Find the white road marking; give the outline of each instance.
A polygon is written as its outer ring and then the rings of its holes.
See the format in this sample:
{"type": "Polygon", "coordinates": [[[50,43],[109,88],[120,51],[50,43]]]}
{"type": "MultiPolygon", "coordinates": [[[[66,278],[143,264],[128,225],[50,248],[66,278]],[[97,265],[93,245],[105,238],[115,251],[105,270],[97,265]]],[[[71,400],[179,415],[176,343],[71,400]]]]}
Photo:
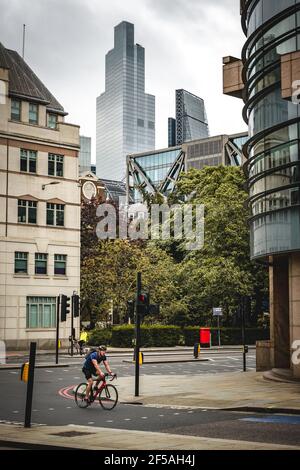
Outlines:
{"type": "Polygon", "coordinates": [[[51,411],[54,411],[54,408],[50,408],[47,410],[51,411]]]}
{"type": "Polygon", "coordinates": [[[130,418],[126,418],[126,419],[123,420],[125,421],[131,421],[131,419],[130,418]]]}
{"type": "Polygon", "coordinates": [[[148,419],[148,417],[141,417],[141,419],[148,419]]]}
{"type": "Polygon", "coordinates": [[[12,371],[10,371],[10,374],[18,374],[18,372],[12,371]]]}
{"type": "Polygon", "coordinates": [[[109,423],[113,423],[113,420],[108,420],[105,422],[109,423]]]}
{"type": "Polygon", "coordinates": [[[227,358],[235,361],[239,361],[241,359],[239,358],[227,356],[227,358]]]}
{"type": "Polygon", "coordinates": [[[88,422],[89,425],[91,425],[95,424],[95,422],[88,422]]]}
{"type": "Polygon", "coordinates": [[[174,413],[174,415],[179,415],[181,413],[174,413]]]}
{"type": "Polygon", "coordinates": [[[20,412],[16,410],[17,411],[13,411],[14,414],[15,412],[15,414],[20,412]]]}

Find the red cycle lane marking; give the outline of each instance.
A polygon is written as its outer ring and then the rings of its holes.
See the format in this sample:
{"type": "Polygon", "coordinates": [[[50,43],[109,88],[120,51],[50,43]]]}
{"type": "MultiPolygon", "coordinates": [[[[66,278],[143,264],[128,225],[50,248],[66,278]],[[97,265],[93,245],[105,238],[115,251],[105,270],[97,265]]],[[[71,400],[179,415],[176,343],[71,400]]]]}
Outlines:
{"type": "Polygon", "coordinates": [[[65,387],[59,390],[58,393],[58,394],[64,398],[70,399],[74,400],[74,396],[73,393],[71,396],[69,393],[70,390],[73,390],[76,385],[72,385],[66,388],[67,387],[65,387]]]}

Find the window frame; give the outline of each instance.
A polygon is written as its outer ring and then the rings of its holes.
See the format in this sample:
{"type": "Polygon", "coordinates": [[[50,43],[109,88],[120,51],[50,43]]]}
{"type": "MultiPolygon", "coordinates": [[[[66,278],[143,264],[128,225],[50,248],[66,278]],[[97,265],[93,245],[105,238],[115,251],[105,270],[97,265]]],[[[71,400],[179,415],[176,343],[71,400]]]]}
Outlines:
{"type": "Polygon", "coordinates": [[[49,226],[60,227],[64,227],[65,225],[65,204],[61,204],[51,203],[47,202],[46,209],[46,225],[49,226]],[[58,224],[58,216],[59,212],[63,214],[63,222],[62,224],[58,224]],[[53,210],[53,223],[49,223],[48,220],[48,216],[50,211],[52,212],[53,210]]]}
{"type": "MultiPolygon", "coordinates": [[[[37,202],[35,201],[20,199],[17,200],[18,206],[18,223],[23,224],[37,225],[37,202]],[[21,216],[20,215],[20,209],[25,207],[25,221],[23,221],[19,220],[21,216]],[[32,222],[29,221],[30,217],[30,211],[31,213],[33,208],[35,212],[35,220],[36,221],[32,222]]],[[[24,214],[24,209],[23,209],[22,214],[23,212],[22,218],[24,214]]]]}
{"type": "Polygon", "coordinates": [[[67,255],[63,254],[54,254],[54,275],[57,276],[66,276],[67,274],[67,255]],[[57,267],[56,264],[59,263],[64,264],[64,272],[62,273],[56,272],[57,267]]]}
{"type": "Polygon", "coordinates": [[[35,276],[39,276],[39,275],[43,276],[47,276],[48,274],[48,254],[46,253],[35,253],[35,268],[34,273],[35,271],[35,276]],[[45,272],[37,272],[38,269],[42,269],[38,266],[37,267],[37,262],[41,262],[45,263],[45,272]]]}
{"type": "Polygon", "coordinates": [[[59,178],[63,178],[64,176],[64,155],[49,153],[48,154],[48,176],[54,176],[59,178]],[[53,166],[53,170],[50,171],[50,166],[53,166]],[[61,164],[60,170],[58,170],[58,169],[61,164]]]}
{"type": "Polygon", "coordinates": [[[14,274],[28,274],[28,252],[23,252],[15,251],[14,262],[14,274]],[[25,262],[26,270],[18,270],[17,267],[17,261],[21,261],[25,262]],[[19,256],[17,255],[26,255],[24,256],[19,256]]]}
{"type": "Polygon", "coordinates": [[[22,105],[22,101],[17,99],[11,99],[11,108],[10,119],[13,121],[17,122],[21,122],[22,105]],[[13,113],[13,103],[19,103],[19,110],[18,117],[17,119],[13,113]]]}
{"type": "Polygon", "coordinates": [[[38,125],[39,119],[39,105],[37,103],[29,102],[29,106],[28,119],[29,123],[33,125],[38,125]],[[34,106],[36,109],[36,120],[32,120],[30,116],[32,112],[33,111],[29,108],[32,106],[34,106]]]}
{"type": "Polygon", "coordinates": [[[20,172],[25,173],[36,174],[37,172],[37,151],[33,150],[25,149],[20,148],[20,172]],[[33,171],[30,170],[30,164],[31,160],[35,162],[35,170],[33,171]],[[22,162],[26,161],[26,169],[22,169],[22,162]]]}

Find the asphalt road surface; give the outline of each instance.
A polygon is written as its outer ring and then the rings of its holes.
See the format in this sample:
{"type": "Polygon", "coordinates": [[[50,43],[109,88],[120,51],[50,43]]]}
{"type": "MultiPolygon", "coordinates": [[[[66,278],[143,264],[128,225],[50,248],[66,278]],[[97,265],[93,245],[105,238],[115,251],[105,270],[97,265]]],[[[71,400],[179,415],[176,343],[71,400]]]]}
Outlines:
{"type": "MultiPolygon", "coordinates": [[[[83,375],[81,371],[81,364],[73,364],[68,368],[38,368],[35,372],[35,383],[32,416],[32,422],[36,425],[64,425],[73,424],[167,433],[197,436],[296,445],[300,445],[300,416],[278,415],[247,413],[199,409],[186,409],[125,404],[119,403],[116,408],[110,411],[105,411],[96,403],[86,409],[78,409],[71,394],[72,386],[83,381],[83,375]],[[65,395],[58,392],[71,388],[65,395]]],[[[205,362],[154,364],[144,364],[141,370],[141,375],[152,375],[155,382],[155,375],[178,375],[185,374],[202,375],[238,371],[242,370],[242,354],[222,352],[217,354],[206,354],[209,360],[205,362]]],[[[20,382],[19,371],[15,370],[0,370],[0,421],[23,423],[26,393],[26,384],[20,382]]],[[[117,372],[119,377],[132,376],[134,384],[134,364],[123,362],[124,357],[110,357],[110,363],[112,370],[117,372]]],[[[248,366],[250,370],[255,368],[255,351],[248,353],[248,366]]]]}

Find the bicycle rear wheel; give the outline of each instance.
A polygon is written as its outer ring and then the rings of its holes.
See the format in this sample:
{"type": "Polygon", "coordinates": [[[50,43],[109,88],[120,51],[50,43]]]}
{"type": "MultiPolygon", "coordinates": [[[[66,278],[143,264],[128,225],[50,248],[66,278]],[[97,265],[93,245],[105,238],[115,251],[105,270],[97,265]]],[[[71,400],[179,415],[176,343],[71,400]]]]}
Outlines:
{"type": "Polygon", "coordinates": [[[109,410],[113,409],[116,405],[118,401],[118,393],[116,387],[110,384],[107,384],[101,391],[99,397],[99,402],[103,409],[109,410]]]}
{"type": "Polygon", "coordinates": [[[86,398],[86,394],[87,384],[85,383],[80,383],[76,389],[75,394],[75,401],[78,407],[83,408],[87,408],[89,404],[85,399],[86,398]]]}

